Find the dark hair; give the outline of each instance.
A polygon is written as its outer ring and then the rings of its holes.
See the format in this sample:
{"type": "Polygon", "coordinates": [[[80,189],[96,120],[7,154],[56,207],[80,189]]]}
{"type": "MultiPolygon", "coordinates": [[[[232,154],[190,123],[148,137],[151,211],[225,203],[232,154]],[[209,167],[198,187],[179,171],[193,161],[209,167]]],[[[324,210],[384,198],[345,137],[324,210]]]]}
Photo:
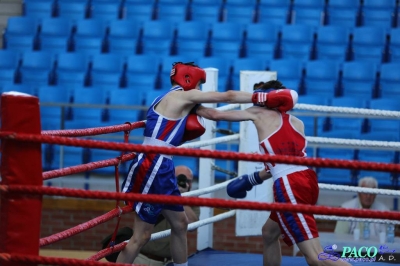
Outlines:
{"type": "Polygon", "coordinates": [[[253,85],[253,90],[259,90],[276,89],[284,89],[285,87],[280,81],[276,80],[271,80],[267,82],[260,82],[253,85]]]}

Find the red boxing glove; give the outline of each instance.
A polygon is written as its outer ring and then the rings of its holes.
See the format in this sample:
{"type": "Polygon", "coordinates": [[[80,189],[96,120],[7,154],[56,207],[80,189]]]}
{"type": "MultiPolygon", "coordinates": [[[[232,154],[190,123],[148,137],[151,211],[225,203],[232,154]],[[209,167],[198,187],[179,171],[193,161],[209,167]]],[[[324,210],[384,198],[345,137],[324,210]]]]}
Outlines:
{"type": "Polygon", "coordinates": [[[262,106],[273,109],[275,108],[281,112],[285,112],[291,110],[298,101],[298,95],[296,91],[288,89],[277,89],[279,90],[274,90],[268,93],[262,92],[254,93],[252,97],[252,101],[255,105],[262,106]]]}
{"type": "Polygon", "coordinates": [[[275,90],[268,93],[267,101],[265,105],[266,107],[271,108],[275,108],[281,112],[285,112],[290,110],[294,107],[298,100],[298,95],[296,91],[288,89],[277,89],[279,90],[275,90]]]}
{"type": "Polygon", "coordinates": [[[260,106],[265,106],[266,100],[267,102],[268,93],[264,92],[256,92],[258,93],[253,93],[252,97],[252,101],[255,105],[260,106]]]}
{"type": "Polygon", "coordinates": [[[192,114],[189,114],[186,122],[185,131],[183,137],[183,142],[189,141],[197,138],[204,134],[205,131],[204,118],[194,113],[190,113],[192,114]]]}

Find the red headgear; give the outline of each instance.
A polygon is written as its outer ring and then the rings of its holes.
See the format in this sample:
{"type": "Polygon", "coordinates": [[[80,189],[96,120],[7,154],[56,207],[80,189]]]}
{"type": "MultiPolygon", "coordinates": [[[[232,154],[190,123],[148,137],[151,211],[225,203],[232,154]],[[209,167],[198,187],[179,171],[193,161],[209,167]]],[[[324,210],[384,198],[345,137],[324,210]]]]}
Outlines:
{"type": "Polygon", "coordinates": [[[190,90],[195,88],[198,82],[205,83],[206,79],[206,75],[205,71],[192,63],[187,63],[177,62],[173,64],[170,75],[171,82],[173,82],[181,86],[185,91],[190,90]]]}

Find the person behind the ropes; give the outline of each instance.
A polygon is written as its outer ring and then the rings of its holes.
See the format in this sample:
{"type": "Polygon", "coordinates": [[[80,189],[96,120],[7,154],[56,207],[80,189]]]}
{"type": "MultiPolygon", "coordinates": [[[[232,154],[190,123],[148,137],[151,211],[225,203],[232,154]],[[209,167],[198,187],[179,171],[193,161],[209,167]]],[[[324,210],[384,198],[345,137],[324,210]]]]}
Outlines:
{"type": "MultiPolygon", "coordinates": [[[[189,140],[199,137],[205,130],[200,118],[195,114],[196,108],[202,103],[251,103],[257,96],[250,93],[238,91],[214,92],[204,92],[200,91],[200,85],[206,81],[206,74],[204,70],[192,63],[175,62],[172,67],[170,76],[172,87],[169,91],[157,97],[149,107],[147,113],[143,145],[153,145],[167,148],[178,146],[189,140]]],[[[117,259],[117,263],[132,263],[141,249],[149,240],[155,224],[160,213],[164,216],[171,226],[170,242],[172,259],[175,265],[187,265],[187,230],[188,220],[182,205],[151,204],[144,202],[130,202],[134,211],[133,235],[126,246],[120,253],[117,259]]],[[[172,156],[164,154],[152,154],[138,153],[132,161],[127,175],[122,185],[122,193],[134,193],[168,195],[180,195],[175,176],[172,156]]]]}
{"type": "MultiPolygon", "coordinates": [[[[306,139],[302,121],[286,112],[291,110],[297,102],[298,96],[296,91],[285,88],[277,79],[263,83],[255,84],[254,96],[258,99],[255,105],[244,110],[220,111],[215,109],[201,107],[197,108],[197,114],[205,118],[214,120],[239,121],[251,120],[256,128],[258,135],[260,152],[264,154],[306,157],[306,139]]],[[[313,215],[308,214],[283,212],[273,212],[262,228],[263,244],[263,260],[265,266],[281,265],[281,252],[279,239],[282,235],[284,242],[289,246],[296,244],[304,255],[308,265],[350,265],[346,262],[341,260],[324,260],[319,255],[324,252],[320,244],[316,223],[313,215]]],[[[265,169],[261,171],[239,177],[230,182],[227,187],[227,194],[234,198],[245,198],[247,193],[255,186],[272,177],[274,181],[273,190],[275,201],[296,204],[302,204],[315,205],[318,198],[319,191],[316,173],[311,169],[303,166],[265,162],[265,169]]]]}

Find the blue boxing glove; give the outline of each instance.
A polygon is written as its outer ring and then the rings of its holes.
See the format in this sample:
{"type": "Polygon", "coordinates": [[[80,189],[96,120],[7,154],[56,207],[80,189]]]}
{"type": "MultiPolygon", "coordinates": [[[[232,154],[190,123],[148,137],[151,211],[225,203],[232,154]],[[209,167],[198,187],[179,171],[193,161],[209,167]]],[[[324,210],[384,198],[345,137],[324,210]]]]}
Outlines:
{"type": "Polygon", "coordinates": [[[235,198],[245,198],[247,194],[247,191],[249,191],[256,185],[262,184],[263,182],[259,175],[259,172],[255,172],[249,175],[244,175],[235,179],[228,184],[227,188],[227,192],[230,197],[235,198]]]}

